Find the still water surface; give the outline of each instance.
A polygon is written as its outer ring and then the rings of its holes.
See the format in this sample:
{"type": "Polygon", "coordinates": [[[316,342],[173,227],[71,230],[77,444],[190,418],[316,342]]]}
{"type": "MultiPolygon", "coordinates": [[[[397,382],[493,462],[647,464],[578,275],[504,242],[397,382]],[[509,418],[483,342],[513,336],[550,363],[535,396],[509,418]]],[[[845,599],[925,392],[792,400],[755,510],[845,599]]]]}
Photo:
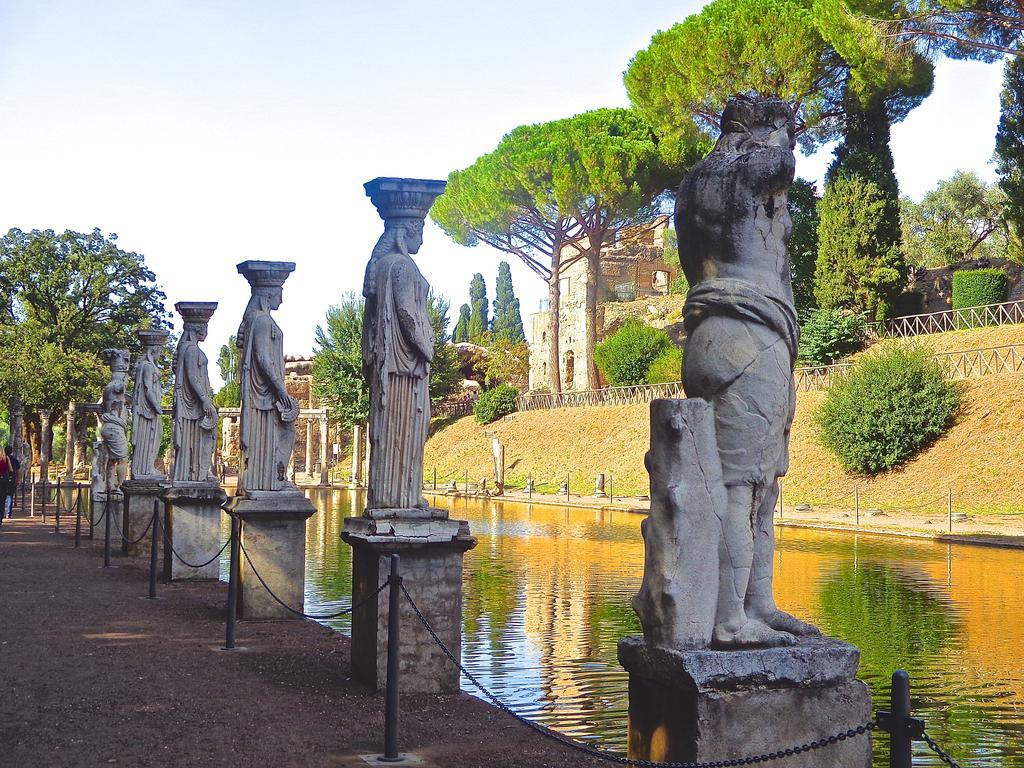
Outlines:
{"type": "MultiPolygon", "coordinates": [[[[780,529],[776,555],[776,594],[779,606],[820,626],[826,633],[855,643],[862,651],[861,676],[871,688],[877,706],[887,707],[888,681],[893,669],[904,668],[911,674],[914,712],[926,719],[929,732],[964,764],[989,768],[1024,768],[1024,551],[952,545],[863,535],[780,529]]],[[[463,660],[469,669],[515,710],[574,737],[624,750],[627,718],[627,676],[616,660],[616,644],[621,635],[641,632],[629,602],[642,581],[643,551],[638,514],[489,501],[436,499],[438,506],[452,505],[453,516],[469,520],[479,545],[465,556],[463,660]]],[[[339,540],[343,518],[361,512],[361,498],[346,491],[310,491],[318,510],[307,526],[306,606],[312,614],[348,607],[351,587],[351,550],[339,540]]],[[[941,765],[922,749],[914,765],[941,765]]],[[[888,765],[886,747],[876,748],[876,768],[888,765]]],[[[326,623],[347,634],[348,617],[326,623]]]]}

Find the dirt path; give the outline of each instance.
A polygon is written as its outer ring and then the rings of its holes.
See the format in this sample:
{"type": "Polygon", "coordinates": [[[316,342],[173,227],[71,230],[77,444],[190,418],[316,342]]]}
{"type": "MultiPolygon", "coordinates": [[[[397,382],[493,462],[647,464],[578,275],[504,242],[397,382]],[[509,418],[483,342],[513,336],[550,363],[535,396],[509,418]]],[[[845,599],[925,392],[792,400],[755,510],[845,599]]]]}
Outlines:
{"type": "MultiPolygon", "coordinates": [[[[115,765],[135,766],[365,766],[357,755],[381,750],[384,700],[349,681],[349,639],[310,621],[238,624],[238,643],[249,650],[231,653],[216,650],[223,640],[226,585],[219,583],[159,585],[160,601],[144,600],[148,584],[142,562],[116,556],[117,570],[102,571],[102,542],[98,539],[75,551],[71,537],[25,518],[5,521],[0,529],[0,766],[15,768],[115,765]]],[[[603,765],[551,744],[484,703],[466,695],[402,697],[402,747],[427,759],[426,765],[494,767],[603,765]]]]}

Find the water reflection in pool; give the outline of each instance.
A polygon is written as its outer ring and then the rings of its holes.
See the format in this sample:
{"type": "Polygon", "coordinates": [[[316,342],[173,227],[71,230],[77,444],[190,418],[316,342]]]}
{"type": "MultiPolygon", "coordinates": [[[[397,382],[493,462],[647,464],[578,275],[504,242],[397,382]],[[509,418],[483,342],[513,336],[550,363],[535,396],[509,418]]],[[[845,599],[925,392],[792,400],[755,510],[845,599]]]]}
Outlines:
{"type": "MultiPolygon", "coordinates": [[[[776,554],[776,593],[780,606],[821,626],[824,631],[857,644],[862,650],[861,676],[871,687],[877,706],[885,706],[889,674],[902,666],[912,675],[915,711],[927,719],[929,731],[966,764],[1024,768],[1024,639],[1020,630],[1024,604],[1024,552],[782,528],[776,554]]],[[[641,582],[643,561],[639,514],[457,499],[453,513],[468,520],[480,544],[465,557],[464,659],[467,666],[512,707],[575,737],[625,747],[628,679],[615,658],[618,637],[641,630],[629,603],[641,582]]],[[[310,493],[319,510],[307,527],[307,610],[322,613],[348,606],[351,584],[351,550],[339,540],[343,517],[358,513],[361,499],[343,491],[315,491],[310,493]]],[[[328,623],[345,633],[350,629],[346,617],[328,623]]],[[[916,765],[941,764],[922,751],[916,765]]],[[[876,750],[876,767],[887,764],[884,748],[876,750]]]]}

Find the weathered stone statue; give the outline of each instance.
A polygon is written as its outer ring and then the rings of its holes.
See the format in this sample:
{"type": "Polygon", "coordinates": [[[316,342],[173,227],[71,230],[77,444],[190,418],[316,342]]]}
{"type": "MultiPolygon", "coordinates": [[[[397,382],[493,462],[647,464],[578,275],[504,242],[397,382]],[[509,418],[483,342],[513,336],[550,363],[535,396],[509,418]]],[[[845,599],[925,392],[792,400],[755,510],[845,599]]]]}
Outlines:
{"type": "Polygon", "coordinates": [[[174,455],[173,480],[183,482],[216,481],[212,463],[216,439],[217,411],[212,399],[207,357],[199,345],[207,337],[209,321],[217,306],[217,302],[178,302],[174,307],[183,318],[183,331],[176,350],[174,366],[173,439],[174,455]]]}
{"type": "Polygon", "coordinates": [[[128,410],[126,398],[127,388],[127,376],[130,358],[128,350],[114,349],[107,349],[102,352],[105,362],[111,367],[111,380],[104,388],[101,399],[100,428],[100,440],[97,444],[96,463],[99,468],[104,492],[118,492],[127,475],[127,464],[129,456],[129,444],[127,435],[128,419],[128,410]]]}
{"type": "Polygon", "coordinates": [[[379,186],[367,190],[384,223],[384,231],[373,250],[365,274],[363,294],[366,299],[362,343],[364,377],[370,382],[369,439],[371,446],[367,509],[376,510],[427,509],[422,493],[423,452],[431,414],[429,387],[430,366],[434,355],[434,336],[428,308],[429,285],[410,256],[420,251],[425,216],[441,189],[392,190],[379,186]]]}
{"type": "Polygon", "coordinates": [[[153,329],[138,330],[138,336],[144,348],[136,364],[132,400],[132,478],[138,480],[164,479],[165,474],[158,464],[163,431],[162,412],[162,388],[157,361],[169,335],[166,331],[153,329]]]}
{"type": "MultiPolygon", "coordinates": [[[[704,761],[729,759],[823,738],[866,721],[871,712],[867,687],[855,678],[859,657],[855,646],[822,637],[815,627],[777,609],[772,592],[774,538],[773,517],[779,478],[787,472],[789,435],[795,404],[793,373],[799,335],[786,248],[791,229],[786,196],[794,176],[794,121],[791,106],[777,99],[734,97],[723,112],[721,135],[713,151],[684,177],[677,196],[676,223],[682,267],[691,287],[683,313],[687,334],[684,373],[685,400],[655,400],[651,406],[651,447],[645,459],[651,481],[651,513],[642,525],[645,547],[644,581],[634,602],[645,636],[621,639],[618,658],[630,674],[630,758],[663,761],[704,761]],[[768,721],[772,728],[752,727],[768,721]]],[[[871,744],[866,737],[831,748],[827,755],[794,756],[792,764],[801,768],[822,765],[868,768],[871,744]]]]}
{"type": "Polygon", "coordinates": [[[236,494],[225,509],[241,520],[245,556],[241,568],[240,606],[243,618],[294,619],[264,588],[253,572],[257,571],[273,593],[288,606],[301,611],[304,603],[305,522],[316,510],[304,494],[286,479],[294,444],[299,407],[297,400],[287,393],[282,331],[270,314],[281,306],[283,285],[295,266],[294,262],[248,261],[236,265],[239,273],[250,283],[252,294],[237,335],[240,358],[241,411],[240,416],[240,469],[236,494]]]}
{"type": "Polygon", "coordinates": [[[254,490],[278,490],[292,487],[286,478],[288,462],[294,446],[295,425],[299,409],[297,400],[287,393],[284,378],[283,332],[270,314],[282,304],[282,286],[296,264],[288,262],[248,261],[238,265],[238,270],[250,284],[252,294],[236,336],[240,359],[241,416],[240,445],[243,458],[239,473],[238,486],[240,492],[254,490]]]}
{"type": "MultiPolygon", "coordinates": [[[[387,623],[387,599],[375,594],[382,575],[388,572],[390,554],[401,553],[403,583],[416,595],[420,608],[432,618],[434,630],[449,649],[461,648],[462,561],[465,552],[477,544],[466,522],[450,519],[446,510],[430,508],[423,496],[422,477],[423,454],[430,417],[429,374],[434,352],[433,333],[428,307],[429,286],[411,257],[421,249],[425,215],[446,186],[444,181],[378,177],[363,186],[384,222],[384,232],[371,253],[364,280],[365,309],[362,346],[363,365],[370,392],[369,436],[370,452],[366,510],[360,518],[346,518],[342,539],[353,547],[353,603],[362,606],[352,614],[352,676],[376,688],[385,681],[386,645],[380,635],[387,623]]],[[[459,675],[419,624],[403,613],[401,633],[409,671],[402,681],[404,691],[437,693],[459,690],[459,675]]]]}
{"type": "Polygon", "coordinates": [[[172,440],[174,452],[170,486],[161,489],[165,517],[164,526],[174,551],[165,557],[165,572],[169,570],[171,579],[216,580],[219,575],[219,562],[211,556],[220,548],[222,507],[227,498],[212,470],[218,412],[213,403],[208,371],[208,359],[198,344],[207,338],[208,323],[218,304],[214,302],[178,302],[174,307],[183,320],[183,331],[175,353],[172,440]]]}

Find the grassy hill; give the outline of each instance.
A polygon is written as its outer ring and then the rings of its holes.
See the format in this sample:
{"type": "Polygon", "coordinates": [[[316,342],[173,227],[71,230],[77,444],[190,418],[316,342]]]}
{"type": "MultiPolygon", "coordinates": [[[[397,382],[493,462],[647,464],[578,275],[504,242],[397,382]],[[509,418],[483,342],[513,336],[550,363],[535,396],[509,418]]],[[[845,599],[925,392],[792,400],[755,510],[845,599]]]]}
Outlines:
{"type": "MultiPolygon", "coordinates": [[[[1024,511],[1024,493],[1018,480],[1024,473],[1024,374],[1009,373],[964,381],[964,406],[956,424],[940,440],[902,468],[870,480],[846,474],[814,438],[813,415],[825,393],[800,393],[791,444],[791,470],[785,481],[786,505],[802,501],[823,504],[833,501],[851,504],[854,487],[859,485],[862,509],[873,506],[914,506],[927,504],[926,510],[944,508],[940,498],[952,488],[958,511],[1024,511]]],[[[647,492],[648,483],[642,460],[649,443],[648,405],[581,408],[516,413],[508,420],[481,427],[470,416],[438,429],[426,446],[427,477],[436,465],[439,478],[463,477],[467,469],[472,480],[492,476],[489,433],[495,433],[506,445],[507,480],[520,486],[531,473],[538,485],[546,482],[550,491],[569,475],[574,492],[591,490],[597,472],[613,473],[616,494],[635,495],[647,492]]],[[[926,336],[920,339],[938,352],[1024,342],[1024,325],[926,336]]]]}

